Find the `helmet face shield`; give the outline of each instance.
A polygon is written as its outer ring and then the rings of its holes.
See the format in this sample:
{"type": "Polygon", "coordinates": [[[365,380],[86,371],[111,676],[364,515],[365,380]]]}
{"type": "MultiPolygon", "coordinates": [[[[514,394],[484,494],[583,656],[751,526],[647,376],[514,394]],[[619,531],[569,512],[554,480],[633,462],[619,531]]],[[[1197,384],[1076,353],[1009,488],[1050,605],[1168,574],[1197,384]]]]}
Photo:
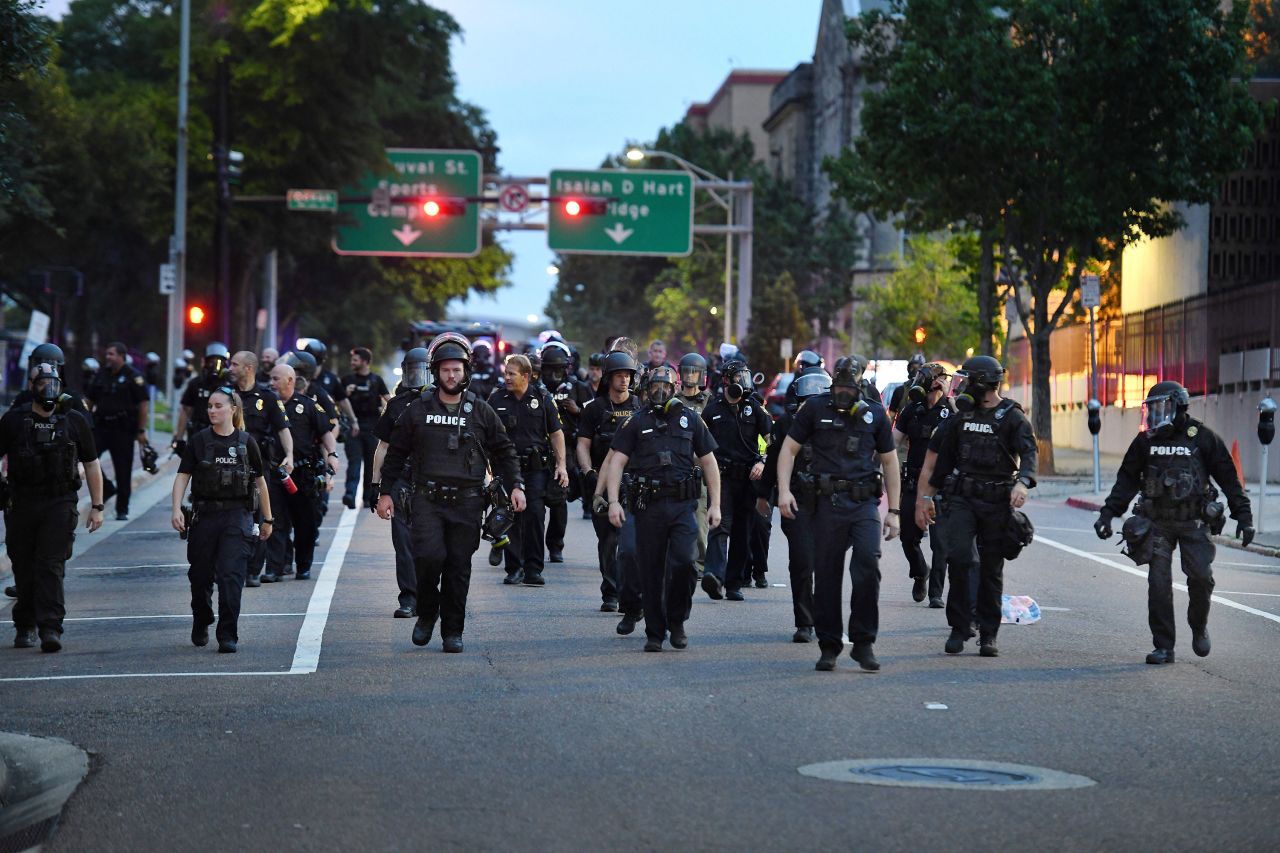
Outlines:
{"type": "Polygon", "coordinates": [[[704,379],[705,369],[694,366],[680,366],[680,379],[683,386],[690,387],[702,387],[704,379]]]}
{"type": "Polygon", "coordinates": [[[406,364],[405,368],[403,372],[402,381],[406,387],[415,388],[420,388],[424,387],[428,384],[429,370],[427,362],[411,362],[406,364]]]}
{"type": "Polygon", "coordinates": [[[1149,435],[1159,435],[1173,427],[1178,407],[1176,401],[1170,397],[1162,397],[1158,398],[1150,398],[1142,404],[1142,422],[1149,435]]]}
{"type": "Polygon", "coordinates": [[[809,397],[824,393],[830,390],[832,385],[831,377],[824,372],[813,372],[797,377],[790,386],[798,400],[803,400],[809,397]]]}

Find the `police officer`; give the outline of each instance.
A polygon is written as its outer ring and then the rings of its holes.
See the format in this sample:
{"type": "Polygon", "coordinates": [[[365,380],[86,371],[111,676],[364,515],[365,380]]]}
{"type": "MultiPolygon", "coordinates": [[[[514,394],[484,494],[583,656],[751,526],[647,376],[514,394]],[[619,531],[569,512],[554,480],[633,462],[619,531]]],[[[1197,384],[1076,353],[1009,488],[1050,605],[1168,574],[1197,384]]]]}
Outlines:
{"type": "Polygon", "coordinates": [[[473,351],[472,378],[467,388],[483,399],[487,399],[500,385],[498,372],[494,368],[493,355],[491,347],[486,341],[477,341],[473,351]]]}
{"type": "Polygon", "coordinates": [[[332,469],[327,460],[337,460],[335,439],[329,421],[310,398],[296,392],[296,373],[290,365],[278,363],[272,371],[272,389],[283,405],[293,440],[294,465],[285,469],[296,487],[296,492],[276,492],[284,501],[273,508],[274,525],[267,545],[266,568],[261,579],[263,583],[278,582],[290,564],[287,547],[292,533],[293,552],[296,563],[296,580],[309,580],[314,556],[319,522],[318,499],[332,489],[332,469]]]}
{"type": "Polygon", "coordinates": [[[695,584],[694,561],[697,534],[695,507],[702,494],[701,480],[705,479],[712,502],[709,523],[719,523],[719,471],[714,454],[715,440],[696,414],[686,411],[675,395],[679,382],[676,370],[664,364],[648,372],[648,405],[628,420],[614,437],[606,476],[610,524],[621,529],[629,513],[635,516],[636,562],[642,582],[647,652],[660,652],[669,633],[672,647],[683,650],[689,642],[684,626],[689,616],[695,584]],[[627,506],[620,503],[620,482],[624,468],[632,474],[627,506]]]}
{"type": "Polygon", "coordinates": [[[505,387],[494,391],[488,401],[514,445],[519,459],[527,506],[519,515],[510,537],[510,544],[505,548],[506,584],[545,585],[543,575],[545,544],[545,496],[548,485],[548,470],[560,487],[566,488],[568,483],[563,432],[554,401],[540,385],[533,383],[530,359],[522,354],[507,357],[504,366],[505,387]]]}
{"type": "Polygon", "coordinates": [[[391,482],[393,505],[399,509],[391,518],[393,548],[395,553],[398,594],[398,606],[393,612],[393,618],[411,618],[417,616],[417,580],[413,554],[409,507],[412,488],[412,473],[407,465],[394,473],[386,468],[384,463],[395,423],[412,402],[420,396],[429,383],[429,356],[426,348],[416,346],[406,352],[401,364],[401,381],[374,428],[374,434],[378,440],[372,468],[373,492],[380,495],[382,482],[391,482]]]}
{"type": "Polygon", "coordinates": [[[258,385],[268,391],[270,387],[270,372],[274,367],[279,357],[279,353],[277,349],[270,347],[266,347],[261,352],[258,358],[258,368],[256,380],[258,385]]]}
{"type": "MultiPolygon", "coordinates": [[[[813,525],[814,506],[813,499],[800,501],[793,517],[783,516],[781,525],[788,542],[788,563],[795,629],[792,640],[797,643],[808,643],[814,640],[814,605],[813,601],[815,541],[818,534],[813,525]]],[[[785,413],[774,423],[763,476],[756,484],[757,510],[762,515],[771,512],[769,500],[777,486],[777,466],[779,454],[797,411],[808,399],[830,392],[831,376],[816,361],[809,366],[804,366],[788,387],[785,413]]],[[[813,496],[815,485],[812,469],[813,444],[804,444],[793,467],[790,492],[794,495],[813,496]]]]}
{"type": "MultiPolygon", "coordinates": [[[[284,413],[284,405],[270,388],[264,389],[257,383],[258,359],[251,351],[240,351],[231,356],[229,373],[240,401],[244,431],[256,442],[261,458],[272,506],[284,505],[286,489],[279,474],[293,468],[293,442],[288,420],[284,413]]],[[[261,586],[260,576],[266,559],[266,537],[252,543],[245,585],[249,587],[261,586]]],[[[259,519],[267,517],[260,506],[257,513],[259,519]]]]}
{"type": "Polygon", "coordinates": [[[101,369],[100,363],[96,358],[89,356],[82,360],[81,370],[82,374],[81,381],[83,386],[87,388],[92,385],[94,379],[101,369]]]}
{"type": "MultiPolygon", "coordinates": [[[[699,417],[713,397],[705,386],[707,379],[707,362],[700,353],[693,352],[683,355],[678,365],[680,380],[679,400],[686,410],[699,417]]],[[[695,515],[698,531],[697,551],[695,562],[695,572],[699,581],[704,574],[709,530],[707,518],[708,510],[708,498],[704,481],[702,494],[697,505],[695,515]]]]}
{"type": "Polygon", "coordinates": [[[377,441],[372,431],[391,394],[381,377],[371,371],[372,353],[367,347],[355,347],[350,352],[350,364],[352,372],[342,379],[344,394],[355,416],[355,427],[346,440],[346,452],[348,463],[343,503],[350,508],[355,508],[355,497],[362,471],[364,472],[364,503],[366,508],[374,508],[377,498],[372,489],[372,463],[377,441]]]}
{"type": "Polygon", "coordinates": [[[879,497],[883,491],[888,494],[888,513],[883,523],[884,539],[893,539],[899,532],[899,467],[888,419],[882,406],[861,397],[863,360],[847,355],[835,363],[830,392],[811,397],[798,409],[778,456],[779,506],[784,517],[796,519],[801,501],[810,505],[815,542],[814,563],[814,621],[821,654],[815,669],[833,671],[842,646],[842,588],[845,552],[853,548],[848,567],[851,584],[850,614],[847,633],[853,645],[850,656],[867,672],[880,669],[873,648],[878,632],[878,613],[880,538],[879,497]],[[804,446],[812,444],[813,491],[797,495],[790,490],[796,461],[804,446]]]}
{"type": "MultiPolygon", "coordinates": [[[[65,355],[60,347],[51,343],[44,343],[35,347],[29,357],[27,366],[28,376],[35,366],[42,363],[52,365],[61,385],[61,397],[66,398],[61,405],[81,411],[92,429],[93,420],[87,403],[82,395],[68,387],[65,366],[65,355]]],[[[36,399],[29,387],[23,389],[13,400],[10,406],[14,407],[30,403],[36,399]]]]}
{"type": "Polygon", "coordinates": [[[144,377],[128,364],[127,348],[122,342],[112,342],[106,349],[105,358],[108,367],[98,373],[86,391],[94,415],[95,445],[98,451],[110,453],[116,480],[115,504],[117,520],[127,520],[131,493],[133,446],[136,441],[140,448],[147,446],[148,395],[144,377]]]}
{"type": "Polygon", "coordinates": [[[216,388],[207,400],[209,426],[194,434],[185,447],[171,495],[171,524],[179,533],[186,533],[193,618],[191,640],[198,648],[208,644],[208,626],[213,624],[212,591],[216,582],[219,601],[216,634],[219,653],[236,653],[238,641],[238,621],[242,594],[246,580],[246,568],[255,539],[268,539],[274,524],[263,459],[256,441],[245,431],[241,399],[229,385],[216,388]],[[184,516],[182,503],[189,481],[192,489],[192,513],[190,525],[184,516]],[[257,538],[253,530],[255,503],[262,513],[257,538]]]}
{"type": "MultiPolygon", "coordinates": [[[[389,471],[400,471],[407,463],[411,468],[414,491],[411,520],[417,581],[418,615],[412,634],[414,645],[426,646],[440,617],[443,652],[461,653],[472,556],[479,546],[485,471],[490,466],[509,491],[513,510],[521,513],[526,505],[518,458],[513,444],[491,406],[466,388],[470,378],[472,353],[469,341],[460,334],[447,332],[434,338],[428,358],[435,385],[417,397],[396,422],[383,464],[389,471]]],[[[392,499],[393,479],[383,476],[377,510],[380,517],[391,520],[396,511],[392,499]]]]}
{"type": "Polygon", "coordinates": [[[755,392],[751,373],[744,360],[726,362],[722,371],[723,395],[707,404],[702,416],[716,442],[715,452],[721,475],[720,506],[720,523],[710,530],[702,589],[713,599],[743,600],[741,589],[750,583],[750,576],[745,570],[751,542],[755,497],[753,485],[763,475],[765,454],[760,450],[760,439],[770,436],[772,421],[755,392]]]}
{"type": "Polygon", "coordinates": [[[1192,649],[1198,657],[1208,656],[1211,648],[1207,622],[1214,582],[1211,565],[1216,551],[1209,534],[1219,532],[1226,519],[1209,478],[1215,481],[1226,496],[1231,515],[1237,522],[1236,536],[1247,546],[1255,536],[1250,502],[1238,479],[1232,459],[1222,439],[1202,423],[1188,416],[1189,394],[1181,384],[1168,380],[1155,383],[1143,403],[1144,429],[1135,436],[1124,457],[1114,485],[1094,526],[1100,539],[1112,537],[1111,521],[1123,515],[1136,493],[1142,495],[1133,512],[1150,523],[1150,567],[1148,573],[1148,619],[1155,649],[1145,658],[1148,664],[1174,663],[1176,627],[1172,593],[1172,554],[1177,547],[1190,601],[1186,615],[1192,634],[1192,649]]]}
{"type": "Polygon", "coordinates": [[[639,402],[630,390],[636,370],[636,361],[628,353],[619,351],[608,353],[603,360],[600,387],[606,389],[604,396],[598,396],[586,405],[578,428],[577,455],[580,468],[585,472],[584,500],[589,502],[593,511],[593,525],[597,538],[598,563],[602,577],[600,588],[602,612],[623,612],[623,617],[618,626],[619,633],[630,634],[643,614],[640,585],[634,566],[635,527],[633,522],[616,529],[608,519],[608,501],[604,496],[607,483],[600,476],[618,430],[639,409],[639,402]]]}
{"type": "Polygon", "coordinates": [[[213,342],[206,347],[201,373],[188,382],[181,397],[172,446],[175,453],[180,456],[184,455],[186,443],[195,433],[209,426],[208,413],[208,400],[214,390],[227,384],[230,380],[228,375],[230,356],[228,348],[223,343],[213,342]]]}
{"type": "Polygon", "coordinates": [[[1002,614],[1003,556],[1011,510],[1022,507],[1034,485],[1038,454],[1034,432],[1020,405],[999,395],[1005,370],[992,356],[979,355],[967,359],[953,377],[950,392],[957,412],[934,431],[918,483],[916,522],[924,530],[936,517],[934,496],[940,489],[944,495],[939,525],[946,547],[951,586],[946,605],[947,620],[952,629],[944,649],[949,655],[962,652],[965,641],[973,636],[969,586],[972,566],[979,566],[976,608],[981,656],[998,656],[997,636],[1002,614]]]}
{"type": "Polygon", "coordinates": [[[930,608],[940,609],[944,606],[942,596],[946,573],[946,549],[938,530],[930,535],[931,562],[926,563],[921,547],[925,530],[916,524],[914,511],[918,491],[917,483],[928,449],[928,442],[938,424],[953,414],[949,400],[945,395],[949,378],[945,368],[939,363],[927,363],[918,368],[904,394],[894,425],[895,443],[900,447],[905,440],[908,446],[906,463],[902,470],[902,503],[909,511],[902,521],[901,541],[913,581],[912,598],[917,602],[924,601],[927,592],[930,608]]]}
{"type": "MultiPolygon", "coordinates": [[[[908,377],[907,381],[898,385],[892,393],[887,407],[888,413],[895,422],[898,416],[902,411],[909,399],[907,395],[910,388],[916,385],[918,371],[925,365],[925,359],[922,353],[913,354],[908,363],[908,377]]],[[[904,527],[904,537],[906,532],[904,527]]]]}
{"type": "MultiPolygon", "coordinates": [[[[591,390],[571,373],[572,352],[563,342],[551,341],[544,346],[541,354],[543,368],[544,384],[554,402],[562,427],[566,449],[576,449],[576,438],[578,423],[584,407],[593,397],[591,390]]],[[[569,478],[569,488],[562,491],[549,483],[547,505],[549,518],[546,534],[546,542],[550,563],[563,563],[563,550],[567,526],[569,502],[582,496],[582,478],[574,452],[566,461],[569,478]]],[[[589,510],[590,497],[583,497],[584,510],[589,510]]]]}
{"type": "Polygon", "coordinates": [[[53,364],[39,361],[28,372],[31,400],[11,407],[0,419],[0,456],[7,457],[9,495],[4,514],[8,554],[12,563],[17,597],[12,612],[16,649],[35,646],[37,631],[43,652],[60,652],[65,610],[63,583],[66,561],[72,549],[77,521],[78,465],[83,463],[92,505],[86,528],[93,533],[103,522],[102,477],[89,420],[62,392],[61,380],[53,364]]]}
{"type": "Polygon", "coordinates": [[[603,364],[605,357],[605,353],[601,352],[591,353],[588,360],[587,375],[586,382],[593,396],[599,396],[601,384],[603,376],[603,364]]]}

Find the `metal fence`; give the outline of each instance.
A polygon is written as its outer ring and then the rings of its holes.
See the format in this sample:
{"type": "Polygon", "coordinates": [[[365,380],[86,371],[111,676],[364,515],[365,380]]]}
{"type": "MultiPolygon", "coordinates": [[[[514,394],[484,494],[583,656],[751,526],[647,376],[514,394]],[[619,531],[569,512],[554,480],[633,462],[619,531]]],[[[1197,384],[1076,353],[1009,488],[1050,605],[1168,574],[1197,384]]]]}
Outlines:
{"type": "MultiPolygon", "coordinates": [[[[1220,377],[1222,355],[1265,352],[1264,385],[1280,379],[1280,281],[1220,293],[1199,296],[1097,324],[1098,397],[1104,405],[1139,406],[1147,389],[1159,379],[1176,379],[1194,395],[1216,393],[1237,380],[1237,376],[1220,377]]],[[[1090,396],[1089,369],[1089,327],[1085,324],[1059,328],[1051,337],[1051,402],[1055,409],[1083,406],[1090,396]]],[[[1010,385],[1029,402],[1032,371],[1028,339],[1011,341],[1007,358],[1010,385]]]]}

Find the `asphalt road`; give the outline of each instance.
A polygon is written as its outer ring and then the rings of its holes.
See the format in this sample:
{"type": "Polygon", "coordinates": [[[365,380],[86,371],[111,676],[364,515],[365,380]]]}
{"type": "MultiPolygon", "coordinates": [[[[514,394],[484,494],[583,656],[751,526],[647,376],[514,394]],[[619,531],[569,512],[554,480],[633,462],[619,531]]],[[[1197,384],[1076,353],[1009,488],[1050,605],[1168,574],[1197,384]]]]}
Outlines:
{"type": "MultiPolygon", "coordinates": [[[[546,588],[504,587],[481,551],[476,554],[464,655],[441,654],[438,634],[425,650],[410,645],[411,621],[390,619],[396,598],[388,526],[367,512],[344,511],[335,499],[323,531],[314,580],[247,589],[238,655],[191,646],[183,544],[168,530],[167,496],[109,535],[86,536],[67,575],[67,648],[60,656],[0,647],[0,729],[66,738],[93,753],[92,773],[69,803],[51,850],[234,849],[332,850],[831,849],[916,850],[1013,846],[1043,849],[1254,850],[1280,846],[1274,707],[1280,691],[1280,561],[1226,549],[1215,566],[1219,595],[1251,610],[1213,605],[1211,657],[1195,658],[1184,626],[1173,667],[1146,666],[1145,583],[1115,548],[1092,537],[1090,514],[1045,501],[1030,505],[1041,539],[1006,569],[1006,593],[1032,595],[1046,611],[1040,624],[1003,626],[998,659],[943,655],[943,613],[912,602],[900,546],[888,542],[882,562],[880,673],[862,674],[846,656],[836,673],[815,673],[816,645],[794,645],[788,589],[750,591],[746,603],[713,602],[697,592],[686,651],[642,654],[643,634],[615,635],[616,616],[599,612],[591,526],[572,513],[566,565],[548,567],[546,588]],[[984,792],[853,785],[806,777],[797,768],[817,762],[870,758],[980,759],[1032,765],[1089,777],[1097,784],[1075,790],[984,792]]],[[[775,525],[771,582],[785,583],[785,540],[775,525]]]]}

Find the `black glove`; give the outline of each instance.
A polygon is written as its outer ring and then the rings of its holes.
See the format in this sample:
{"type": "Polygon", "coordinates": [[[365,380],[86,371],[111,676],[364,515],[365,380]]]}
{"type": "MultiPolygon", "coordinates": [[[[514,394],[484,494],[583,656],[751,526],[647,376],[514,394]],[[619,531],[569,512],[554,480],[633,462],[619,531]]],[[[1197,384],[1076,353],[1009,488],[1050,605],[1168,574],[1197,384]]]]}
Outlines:
{"type": "Polygon", "coordinates": [[[1252,524],[1252,518],[1242,518],[1237,521],[1237,526],[1236,537],[1242,540],[1242,544],[1246,547],[1253,541],[1256,532],[1252,524]]]}
{"type": "Polygon", "coordinates": [[[1104,540],[1112,538],[1113,534],[1111,523],[1113,516],[1109,511],[1104,509],[1100,514],[1093,527],[1098,538],[1104,540]]]}
{"type": "Polygon", "coordinates": [[[185,453],[186,445],[186,441],[183,439],[175,439],[172,443],[171,447],[174,455],[181,456],[185,453]]]}

